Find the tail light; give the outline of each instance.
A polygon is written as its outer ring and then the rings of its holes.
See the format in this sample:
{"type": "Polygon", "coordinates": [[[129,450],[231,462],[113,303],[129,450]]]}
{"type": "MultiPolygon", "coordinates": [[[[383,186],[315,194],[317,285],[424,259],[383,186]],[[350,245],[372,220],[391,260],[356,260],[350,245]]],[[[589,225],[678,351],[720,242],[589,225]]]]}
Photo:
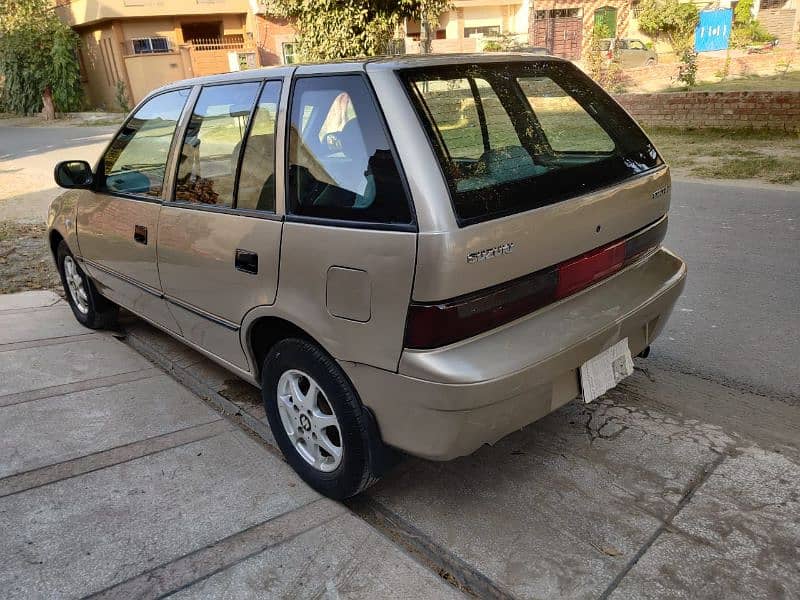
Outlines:
{"type": "Polygon", "coordinates": [[[633,262],[644,253],[659,246],[665,237],[668,219],[664,218],[660,222],[646,227],[632,235],[592,250],[582,255],[503,284],[438,303],[410,303],[405,335],[405,348],[426,349],[436,348],[462,340],[505,324],[561,299],[574,294],[611,275],[633,262]]]}
{"type": "Polygon", "coordinates": [[[612,59],[613,57],[613,51],[609,50],[607,53],[607,57],[608,59],[612,59]]]}

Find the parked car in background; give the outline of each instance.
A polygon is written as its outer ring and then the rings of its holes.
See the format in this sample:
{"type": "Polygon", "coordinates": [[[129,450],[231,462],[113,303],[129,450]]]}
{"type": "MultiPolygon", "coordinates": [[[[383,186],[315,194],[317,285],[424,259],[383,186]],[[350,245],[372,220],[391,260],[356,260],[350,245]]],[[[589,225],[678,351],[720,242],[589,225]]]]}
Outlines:
{"type": "Polygon", "coordinates": [[[531,46],[522,46],[517,49],[513,50],[516,52],[538,55],[546,55],[550,54],[547,48],[543,47],[531,46]]]}
{"type": "Polygon", "coordinates": [[[656,52],[648,47],[640,39],[620,38],[614,38],[612,39],[603,39],[600,43],[600,51],[603,52],[607,59],[618,63],[624,68],[631,68],[647,66],[651,66],[658,63],[658,56],[656,52]]]}
{"type": "Polygon", "coordinates": [[[685,263],[663,247],[670,197],[670,171],[642,130],[613,99],[573,64],[559,59],[516,54],[382,58],[247,71],[175,83],[154,92],[134,110],[94,168],[78,160],[56,166],[56,183],[70,190],[51,203],[48,221],[49,241],[75,318],[90,328],[110,326],[122,305],[260,388],[270,426],[289,464],[314,488],[336,499],[356,494],[378,479],[400,451],[438,461],[466,455],[544,416],[577,397],[592,401],[633,371],[632,356],[646,352],[662,330],[685,283],[685,263]]]}

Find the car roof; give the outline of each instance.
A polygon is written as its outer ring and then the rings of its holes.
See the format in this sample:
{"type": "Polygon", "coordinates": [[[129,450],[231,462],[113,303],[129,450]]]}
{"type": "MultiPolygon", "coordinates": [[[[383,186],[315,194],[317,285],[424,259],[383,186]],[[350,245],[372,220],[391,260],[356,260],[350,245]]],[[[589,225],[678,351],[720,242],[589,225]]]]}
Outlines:
{"type": "Polygon", "coordinates": [[[158,89],[154,93],[200,85],[220,84],[274,77],[284,77],[295,72],[299,75],[371,71],[372,70],[395,70],[422,67],[501,62],[564,62],[563,59],[544,55],[536,55],[529,52],[493,52],[489,53],[454,54],[416,54],[345,59],[321,62],[284,65],[200,77],[172,82],[158,89]]]}

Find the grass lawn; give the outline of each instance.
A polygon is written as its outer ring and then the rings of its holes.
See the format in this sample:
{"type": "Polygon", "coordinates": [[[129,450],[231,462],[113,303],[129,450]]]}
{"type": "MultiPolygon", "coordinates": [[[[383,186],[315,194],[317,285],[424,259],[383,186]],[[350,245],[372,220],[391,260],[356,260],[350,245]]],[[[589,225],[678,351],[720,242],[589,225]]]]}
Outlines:
{"type": "MultiPolygon", "coordinates": [[[[703,92],[746,91],[800,91],[800,69],[783,74],[765,76],[751,75],[713,82],[702,82],[691,88],[691,91],[703,92]]],[[[688,87],[673,87],[662,90],[666,92],[675,91],[689,91],[688,87]]]]}
{"type": "Polygon", "coordinates": [[[777,184],[791,184],[800,182],[800,134],[777,131],[739,130],[719,130],[709,129],[697,130],[663,129],[650,129],[648,133],[676,175],[728,179],[755,179],[777,184]]]}

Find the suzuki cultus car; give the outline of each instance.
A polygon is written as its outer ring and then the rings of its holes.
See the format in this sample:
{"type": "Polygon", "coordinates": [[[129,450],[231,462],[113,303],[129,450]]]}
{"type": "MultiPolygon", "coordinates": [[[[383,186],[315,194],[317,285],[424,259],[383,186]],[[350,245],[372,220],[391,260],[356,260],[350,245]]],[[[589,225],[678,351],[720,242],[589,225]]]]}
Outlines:
{"type": "Polygon", "coordinates": [[[94,167],[76,160],[57,165],[56,182],[68,190],[49,209],[49,239],[75,318],[90,328],[112,326],[120,306],[159,327],[261,389],[269,423],[288,463],[314,488],[336,499],[356,494],[378,479],[399,451],[437,461],[466,455],[544,416],[577,397],[590,402],[632,372],[632,357],[645,351],[661,331],[684,285],[685,264],[663,246],[670,200],[670,172],[651,142],[620,106],[572,64],[553,58],[523,54],[402,57],[254,70],[175,83],[154,92],[137,106],[94,167]]]}

